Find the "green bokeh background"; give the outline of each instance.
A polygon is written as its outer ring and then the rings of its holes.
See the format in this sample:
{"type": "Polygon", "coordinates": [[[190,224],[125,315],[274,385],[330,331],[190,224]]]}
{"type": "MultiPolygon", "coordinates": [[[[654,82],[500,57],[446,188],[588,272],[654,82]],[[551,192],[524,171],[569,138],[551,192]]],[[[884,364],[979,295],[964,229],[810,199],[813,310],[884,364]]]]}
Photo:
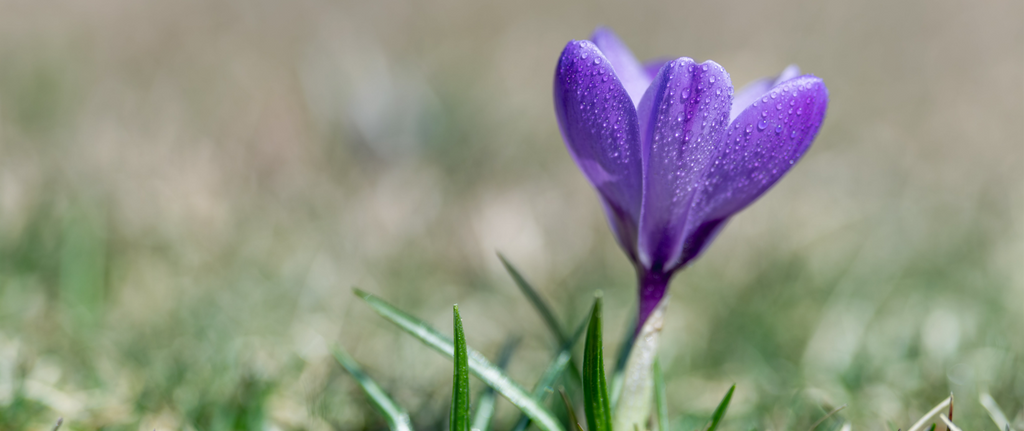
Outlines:
{"type": "MultiPolygon", "coordinates": [[[[965,430],[996,430],[977,401],[981,391],[990,393],[1020,430],[1024,421],[1024,2],[1004,1],[571,2],[236,0],[45,2],[1,0],[0,5],[0,430],[45,429],[63,415],[66,429],[321,430],[383,429],[385,425],[353,382],[328,355],[328,346],[340,342],[411,414],[418,429],[444,429],[451,384],[451,363],[378,318],[350,293],[353,285],[375,293],[450,333],[451,304],[459,302],[470,346],[493,356],[509,336],[523,336],[509,373],[529,387],[552,354],[553,338],[502,269],[494,251],[503,251],[555,306],[566,326],[584,317],[594,290],[605,292],[606,350],[613,351],[634,308],[632,270],[606,227],[598,200],[563,148],[551,107],[551,82],[556,59],[567,40],[586,38],[597,24],[612,26],[640,57],[683,56],[722,63],[737,87],[794,63],[825,80],[832,96],[828,117],[811,151],[778,186],[733,220],[704,256],[675,278],[662,347],[671,415],[680,431],[699,427],[732,382],[739,385],[723,429],[804,429],[837,405],[849,406],[819,428],[904,429],[951,392],[956,396],[956,419],[965,430]]],[[[509,428],[517,412],[500,400],[496,427],[509,428]]]]}

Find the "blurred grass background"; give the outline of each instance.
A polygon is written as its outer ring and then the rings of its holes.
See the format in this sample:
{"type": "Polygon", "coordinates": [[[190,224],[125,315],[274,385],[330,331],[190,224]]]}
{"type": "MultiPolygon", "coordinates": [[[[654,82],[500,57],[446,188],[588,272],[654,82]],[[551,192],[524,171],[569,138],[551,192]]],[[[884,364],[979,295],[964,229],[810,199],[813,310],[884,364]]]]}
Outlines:
{"type": "MultiPolygon", "coordinates": [[[[729,430],[806,428],[836,405],[856,429],[904,428],[953,391],[963,429],[995,429],[976,401],[980,391],[989,391],[1021,430],[1024,425],[1024,5],[1019,1],[821,1],[567,2],[182,0],[173,2],[1,0],[0,11],[0,429],[44,429],[63,415],[66,429],[321,430],[381,429],[385,426],[355,384],[328,355],[327,345],[340,342],[404,405],[422,430],[446,426],[451,364],[374,315],[349,292],[356,284],[450,332],[450,304],[459,302],[471,346],[493,356],[507,336],[524,336],[509,372],[529,387],[551,355],[554,342],[493,254],[502,250],[555,305],[567,325],[584,317],[594,289],[606,292],[606,350],[612,352],[634,307],[632,270],[610,236],[594,193],[564,150],[551,108],[551,81],[557,57],[567,40],[586,38],[597,24],[612,26],[640,57],[683,56],[721,63],[737,87],[794,63],[824,79],[832,94],[828,118],[811,152],[774,190],[734,220],[705,255],[675,279],[662,349],[672,414],[680,431],[698,427],[733,381],[739,386],[723,427],[729,430]]],[[[517,412],[501,400],[498,429],[509,426],[517,412]]]]}

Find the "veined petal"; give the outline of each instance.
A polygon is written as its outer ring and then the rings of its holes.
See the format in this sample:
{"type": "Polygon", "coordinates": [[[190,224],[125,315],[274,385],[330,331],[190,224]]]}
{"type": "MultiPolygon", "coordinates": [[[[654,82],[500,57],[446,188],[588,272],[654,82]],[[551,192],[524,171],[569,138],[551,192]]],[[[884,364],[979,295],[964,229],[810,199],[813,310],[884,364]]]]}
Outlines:
{"type": "Polygon", "coordinates": [[[647,74],[643,66],[636,58],[625,43],[611,30],[605,27],[598,27],[591,37],[591,41],[596,45],[610,62],[625,89],[629,94],[634,106],[638,105],[643,95],[653,78],[647,74]]]}
{"type": "Polygon", "coordinates": [[[684,250],[684,263],[697,256],[725,221],[757,199],[771,187],[797,162],[811,145],[824,119],[828,103],[828,92],[821,79],[808,74],[785,82],[756,100],[729,126],[722,149],[707,175],[705,185],[695,201],[688,217],[687,240],[684,250]]]}
{"type": "Polygon", "coordinates": [[[703,184],[703,178],[718,152],[728,121],[732,92],[730,77],[721,66],[711,61],[699,64],[688,58],[681,58],[667,63],[661,70],[645,94],[638,108],[643,166],[643,199],[639,226],[638,249],[640,263],[651,272],[670,272],[680,264],[687,215],[694,197],[703,184]]]}
{"type": "Polygon", "coordinates": [[[633,259],[636,255],[636,239],[642,189],[639,125],[634,105],[609,61],[591,41],[571,41],[564,50],[555,72],[554,87],[554,103],[559,126],[570,153],[582,171],[599,192],[612,228],[620,244],[633,259]]]}
{"type": "Polygon", "coordinates": [[[785,81],[792,79],[800,75],[800,70],[797,65],[791,64],[784,69],[778,76],[762,78],[754,81],[746,85],[736,92],[733,101],[730,117],[730,121],[734,120],[741,112],[749,106],[757,99],[761,97],[771,89],[785,81]]]}

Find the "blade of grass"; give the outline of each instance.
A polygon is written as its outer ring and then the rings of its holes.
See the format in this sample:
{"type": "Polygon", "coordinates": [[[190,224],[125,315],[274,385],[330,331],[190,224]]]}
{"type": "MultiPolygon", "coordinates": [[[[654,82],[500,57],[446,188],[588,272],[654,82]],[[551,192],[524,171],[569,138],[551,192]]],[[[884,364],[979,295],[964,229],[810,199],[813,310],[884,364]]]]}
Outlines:
{"type": "Polygon", "coordinates": [[[813,424],[811,426],[808,431],[812,431],[818,426],[830,417],[847,407],[847,404],[844,404],[834,409],[821,418],[813,424]]]}
{"type": "Polygon", "coordinates": [[[962,431],[961,429],[954,424],[951,420],[947,418],[945,414],[940,414],[939,417],[946,426],[950,431],[962,431]]]}
{"type": "Polygon", "coordinates": [[[412,431],[410,418],[405,410],[391,399],[381,387],[367,375],[363,371],[356,361],[346,352],[338,346],[334,346],[333,355],[340,364],[360,385],[372,403],[384,416],[392,431],[412,431]]]}
{"type": "Polygon", "coordinates": [[[575,429],[578,429],[579,431],[583,431],[583,429],[577,418],[573,404],[566,393],[564,388],[560,388],[559,392],[564,403],[567,414],[571,423],[571,425],[575,425],[575,429]]]}
{"type": "Polygon", "coordinates": [[[708,425],[705,431],[715,431],[720,423],[726,412],[736,387],[734,383],[713,413],[708,425]]]}
{"type": "MultiPolygon", "coordinates": [[[[496,393],[493,388],[487,386],[478,398],[477,406],[473,416],[471,429],[481,431],[489,431],[491,420],[495,411],[496,393]]],[[[497,365],[499,369],[504,370],[506,369],[511,357],[519,342],[519,338],[511,338],[505,342],[498,356],[497,365]]]]}
{"type": "Polygon", "coordinates": [[[569,338],[558,322],[551,308],[538,292],[505,257],[505,256],[498,251],[497,255],[504,267],[520,290],[527,298],[541,316],[543,320],[555,337],[559,345],[566,344],[569,338]]]}
{"type": "Polygon", "coordinates": [[[918,431],[922,430],[926,423],[933,417],[949,405],[952,401],[951,397],[945,399],[937,405],[914,424],[906,431],[918,431]]]}
{"type": "Polygon", "coordinates": [[[1009,426],[1009,420],[990,394],[986,392],[982,392],[979,397],[979,401],[986,410],[991,419],[1000,431],[1009,426]]]}
{"type": "MultiPolygon", "coordinates": [[[[555,383],[562,373],[571,362],[572,356],[571,351],[581,337],[589,321],[589,315],[579,324],[572,337],[567,344],[563,345],[561,350],[542,375],[532,390],[532,394],[535,400],[543,401],[546,394],[555,383]]],[[[512,429],[515,431],[524,431],[530,425],[531,421],[529,417],[523,414],[512,429]]],[[[572,371],[579,372],[573,365],[572,371]]]]}
{"type": "Polygon", "coordinates": [[[453,331],[455,340],[453,361],[454,365],[452,398],[450,408],[449,426],[450,431],[469,431],[470,422],[469,371],[467,348],[462,321],[456,303],[453,307],[453,331]]]}
{"type": "Polygon", "coordinates": [[[603,354],[602,323],[602,302],[599,295],[595,302],[587,332],[583,368],[583,374],[584,404],[589,431],[611,431],[611,414],[604,371],[603,354]]]}
{"type": "Polygon", "coordinates": [[[668,424],[669,424],[666,394],[663,375],[659,359],[655,358],[653,367],[654,389],[654,393],[656,409],[657,426],[659,431],[668,431],[668,424]]]}
{"type": "MultiPolygon", "coordinates": [[[[559,346],[565,345],[569,340],[570,337],[558,322],[552,309],[548,303],[541,297],[539,293],[504,256],[499,251],[497,255],[505,268],[519,289],[527,298],[540,315],[551,332],[556,339],[559,346]]],[[[581,377],[576,367],[570,368],[571,375],[577,385],[581,382],[581,377]]]]}
{"type": "MultiPolygon", "coordinates": [[[[562,431],[562,428],[555,417],[521,387],[504,374],[500,369],[488,362],[484,356],[477,351],[467,348],[468,364],[471,372],[488,385],[492,387],[537,423],[538,427],[545,431],[562,431]]],[[[451,340],[420,320],[396,308],[377,297],[356,288],[355,293],[380,315],[393,323],[428,346],[450,358],[454,358],[454,347],[451,340]]]]}

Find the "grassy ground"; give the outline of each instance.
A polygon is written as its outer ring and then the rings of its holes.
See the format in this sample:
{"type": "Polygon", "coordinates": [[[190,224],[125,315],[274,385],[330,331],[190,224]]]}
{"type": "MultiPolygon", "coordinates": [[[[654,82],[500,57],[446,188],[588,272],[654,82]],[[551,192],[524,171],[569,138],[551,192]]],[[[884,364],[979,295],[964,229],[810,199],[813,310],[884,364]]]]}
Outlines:
{"type": "MultiPolygon", "coordinates": [[[[1024,115],[1024,12],[1019,2],[797,2],[751,5],[744,1],[616,4],[430,2],[226,1],[44,3],[3,0],[0,15],[0,430],[45,429],[64,416],[64,429],[381,429],[385,426],[354,382],[329,356],[328,346],[340,342],[410,412],[417,429],[444,428],[450,394],[451,364],[378,318],[351,294],[352,285],[371,291],[449,332],[451,303],[459,303],[470,346],[493,356],[508,337],[523,337],[508,372],[529,387],[555,349],[543,323],[505,274],[494,252],[504,252],[555,306],[564,325],[582,319],[595,289],[606,293],[606,346],[618,343],[634,305],[632,271],[611,238],[594,194],[565,152],[553,116],[549,92],[556,57],[568,39],[586,37],[597,23],[613,26],[641,57],[672,55],[715,60],[729,70],[735,85],[778,72],[791,61],[824,79],[833,98],[824,128],[807,157],[765,198],[733,221],[705,255],[673,283],[662,351],[671,415],[678,430],[699,428],[732,382],[738,387],[724,430],[805,429],[839,404],[849,406],[818,428],[904,429],[952,391],[959,425],[968,430],[996,429],[976,400],[989,392],[1019,430],[1024,428],[1024,148],[1019,124],[1024,115]]],[[[500,400],[496,427],[506,429],[517,416],[512,406],[500,400]]]]}

